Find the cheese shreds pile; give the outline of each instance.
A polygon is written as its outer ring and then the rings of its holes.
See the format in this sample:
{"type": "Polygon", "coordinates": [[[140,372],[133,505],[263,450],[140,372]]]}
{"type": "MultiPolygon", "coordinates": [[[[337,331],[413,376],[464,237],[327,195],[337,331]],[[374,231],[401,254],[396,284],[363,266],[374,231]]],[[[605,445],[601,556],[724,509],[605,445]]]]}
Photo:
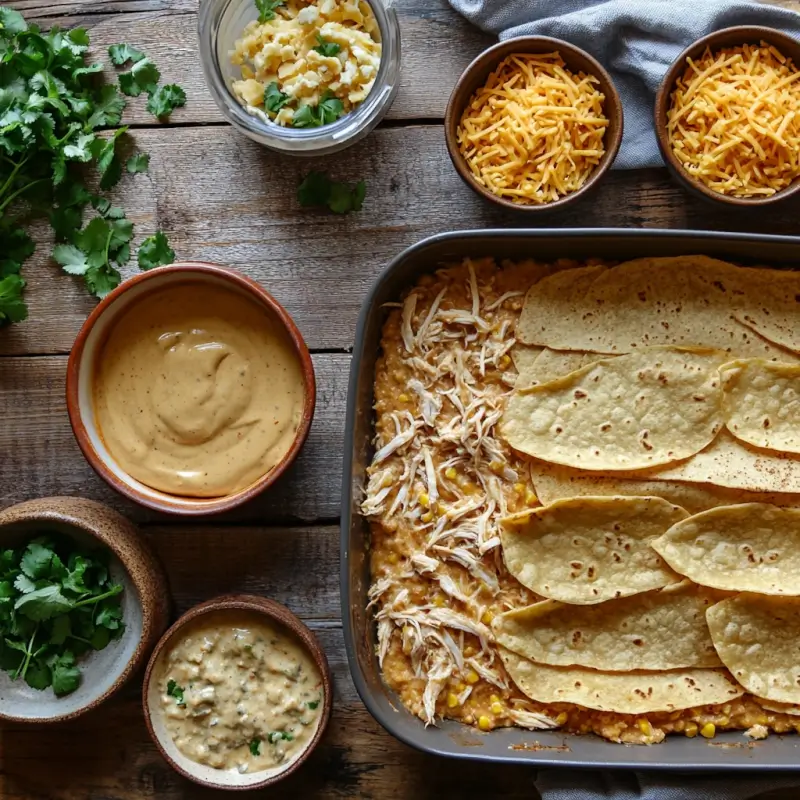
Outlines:
{"type": "Polygon", "coordinates": [[[476,180],[496,195],[516,203],[529,205],[550,203],[577,190],[586,182],[605,152],[604,135],[609,123],[604,114],[605,95],[599,90],[597,77],[580,73],[574,74],[567,70],[558,52],[547,54],[515,54],[504,59],[488,79],[486,85],[476,91],[463,113],[457,133],[459,149],[476,180]]]}
{"type": "Polygon", "coordinates": [[[707,49],[699,61],[687,59],[688,69],[676,83],[667,117],[669,142],[674,153],[688,173],[717,193],[742,197],[770,196],[789,186],[800,174],[800,75],[791,60],[783,56],[775,47],[763,42],[759,46],[747,45],[725,49],[713,54],[707,49]]]}

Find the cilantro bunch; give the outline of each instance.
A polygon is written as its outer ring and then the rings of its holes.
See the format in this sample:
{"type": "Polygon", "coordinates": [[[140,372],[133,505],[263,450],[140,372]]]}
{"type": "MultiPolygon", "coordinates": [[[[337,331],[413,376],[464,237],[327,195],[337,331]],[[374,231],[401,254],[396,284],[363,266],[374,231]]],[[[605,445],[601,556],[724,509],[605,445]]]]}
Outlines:
{"type": "MultiPolygon", "coordinates": [[[[47,216],[58,240],[53,257],[72,274],[83,274],[88,290],[100,298],[121,282],[119,268],[129,261],[133,227],[122,211],[86,188],[87,169],[94,166],[102,192],[113,187],[123,175],[123,162],[117,147],[126,127],[118,128],[109,134],[102,131],[119,125],[125,102],[116,85],[101,83],[101,63],[84,63],[90,40],[84,28],[63,31],[54,26],[48,33],[26,23],[20,12],[0,6],[0,325],[24,320],[28,312],[23,297],[22,264],[34,253],[34,244],[24,228],[33,217],[47,216]],[[82,231],[84,210],[91,204],[99,213],[82,231]]],[[[129,60],[137,58],[130,73],[120,75],[120,82],[133,93],[140,80],[146,84],[152,113],[162,116],[186,99],[175,96],[174,87],[156,87],[159,75],[155,67],[134,69],[146,58],[128,45],[120,45],[129,60]]],[[[129,173],[147,170],[147,155],[139,153],[126,161],[129,173]]],[[[160,264],[172,250],[160,247],[160,264]]],[[[124,54],[113,49],[114,62],[124,54]]]]}
{"type": "Polygon", "coordinates": [[[56,696],[63,696],[76,690],[82,681],[77,659],[90,650],[102,650],[113,640],[118,639],[124,631],[121,602],[122,585],[113,581],[109,573],[106,551],[88,552],[78,548],[69,540],[45,535],[33,539],[24,548],[0,550],[0,668],[9,673],[13,679],[22,679],[33,688],[41,690],[51,686],[56,696]]]}

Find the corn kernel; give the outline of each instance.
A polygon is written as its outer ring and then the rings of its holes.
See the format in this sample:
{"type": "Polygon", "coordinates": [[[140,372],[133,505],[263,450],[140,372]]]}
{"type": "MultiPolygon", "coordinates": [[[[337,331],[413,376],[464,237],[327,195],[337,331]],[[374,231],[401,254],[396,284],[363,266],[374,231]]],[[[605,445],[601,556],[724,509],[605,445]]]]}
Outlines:
{"type": "Polygon", "coordinates": [[[513,485],[514,492],[521,495],[525,492],[525,485],[522,483],[517,483],[513,485]]]}
{"type": "Polygon", "coordinates": [[[381,481],[381,487],[384,488],[391,486],[394,482],[394,477],[390,474],[385,474],[381,481]]]}
{"type": "Polygon", "coordinates": [[[422,514],[420,519],[424,523],[428,523],[432,522],[433,518],[433,513],[429,511],[423,514],[422,514]]]}
{"type": "Polygon", "coordinates": [[[440,515],[445,515],[447,510],[444,504],[440,503],[438,503],[435,510],[440,515]]]}
{"type": "Polygon", "coordinates": [[[687,722],[685,728],[685,735],[689,738],[693,738],[697,735],[698,731],[698,727],[696,723],[692,722],[687,722]]]}
{"type": "Polygon", "coordinates": [[[511,358],[506,354],[505,354],[499,358],[499,366],[504,369],[509,366],[511,362],[511,358]]]}
{"type": "Polygon", "coordinates": [[[397,553],[393,552],[392,552],[388,554],[387,558],[387,562],[391,564],[397,564],[399,560],[399,557],[397,553]]]}
{"type": "Polygon", "coordinates": [[[538,502],[538,498],[536,494],[532,490],[528,490],[525,496],[525,500],[527,504],[532,505],[538,502]]]}
{"type": "Polygon", "coordinates": [[[718,723],[720,727],[724,727],[729,725],[730,723],[730,719],[729,717],[725,715],[720,718],[718,723]]]}
{"type": "Polygon", "coordinates": [[[424,492],[420,492],[418,499],[420,504],[426,508],[430,508],[430,499],[428,494],[424,492]]]}
{"type": "Polygon", "coordinates": [[[447,704],[448,708],[454,708],[459,705],[458,698],[453,692],[447,694],[447,704]]]}
{"type": "Polygon", "coordinates": [[[447,606],[446,599],[443,595],[437,595],[434,600],[434,605],[438,607],[443,607],[447,606]]]}
{"type": "Polygon", "coordinates": [[[410,399],[408,395],[404,393],[401,393],[398,397],[398,401],[402,403],[408,403],[410,399]]]}
{"type": "Polygon", "coordinates": [[[501,461],[494,460],[489,463],[488,467],[491,471],[497,473],[502,472],[504,465],[501,461]]]}
{"type": "Polygon", "coordinates": [[[491,694],[489,698],[489,699],[491,703],[495,703],[500,701],[500,697],[499,696],[495,694],[491,694]]]}
{"type": "Polygon", "coordinates": [[[561,712],[556,718],[556,725],[563,726],[568,720],[568,714],[565,712],[561,712]]]}
{"type": "Polygon", "coordinates": [[[491,710],[494,715],[497,716],[501,715],[503,712],[503,705],[499,702],[493,702],[490,707],[491,710]]]}
{"type": "Polygon", "coordinates": [[[472,656],[477,652],[475,647],[471,645],[467,645],[464,649],[464,656],[468,658],[472,656]]]}
{"type": "Polygon", "coordinates": [[[674,727],[674,731],[677,732],[681,732],[683,731],[685,727],[685,723],[680,719],[675,722],[674,727]]]}
{"type": "Polygon", "coordinates": [[[652,735],[652,727],[647,719],[641,719],[637,721],[637,723],[639,729],[643,735],[648,736],[652,735]]]}
{"type": "Polygon", "coordinates": [[[765,725],[767,725],[769,720],[768,719],[767,715],[763,714],[765,715],[761,715],[756,718],[756,724],[765,725]]]}
{"type": "Polygon", "coordinates": [[[494,616],[491,611],[485,610],[481,617],[481,622],[486,625],[490,625],[494,618],[494,616]]]}
{"type": "Polygon", "coordinates": [[[478,727],[483,731],[489,731],[493,729],[492,721],[486,715],[481,715],[478,720],[478,727]]]}
{"type": "Polygon", "coordinates": [[[457,476],[457,472],[455,468],[451,466],[445,470],[445,477],[450,480],[454,480],[457,476]]]}
{"type": "Polygon", "coordinates": [[[459,682],[456,686],[456,688],[459,693],[464,691],[466,687],[464,683],[463,682],[459,682]]]}
{"type": "Polygon", "coordinates": [[[477,683],[479,679],[479,675],[474,670],[470,670],[465,679],[467,683],[472,684],[477,683]]]}
{"type": "Polygon", "coordinates": [[[705,738],[709,739],[714,737],[716,732],[716,726],[712,723],[708,722],[699,730],[700,734],[705,738]]]}

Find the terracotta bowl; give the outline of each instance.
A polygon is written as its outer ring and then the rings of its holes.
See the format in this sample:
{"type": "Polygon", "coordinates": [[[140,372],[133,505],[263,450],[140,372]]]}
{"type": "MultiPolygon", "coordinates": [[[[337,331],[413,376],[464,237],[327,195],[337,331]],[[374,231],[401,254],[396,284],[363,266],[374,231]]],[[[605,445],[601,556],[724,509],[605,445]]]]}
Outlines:
{"type": "Polygon", "coordinates": [[[698,59],[707,47],[713,52],[724,48],[745,44],[757,44],[764,41],[774,45],[800,69],[800,41],[773,28],[754,26],[738,26],[718,30],[696,41],[681,53],[668,70],[658,90],[654,110],[654,124],[659,148],[669,171],[676,181],[698,197],[731,207],[750,208],[771,205],[792,197],[800,190],[800,179],[795,180],[790,186],[773,195],[765,197],[743,198],[724,195],[714,191],[688,173],[674,154],[668,140],[667,129],[667,114],[675,84],[687,67],[687,58],[698,59]]]}
{"type": "Polygon", "coordinates": [[[148,508],[185,516],[214,514],[230,510],[250,500],[274,483],[294,461],[308,436],[315,408],[316,388],[313,365],[307,346],[288,312],[265,290],[256,282],[232,269],[201,262],[182,262],[141,273],[125,281],[101,301],[89,316],[79,332],[69,357],[66,382],[66,398],[70,421],[77,441],[88,462],[101,477],[122,494],[148,508]],[[201,281],[226,288],[247,296],[265,309],[268,315],[284,328],[300,362],[305,386],[305,396],[302,417],[292,446],[281,461],[252,484],[234,493],[220,497],[202,498],[174,495],[147,486],[124,471],[111,455],[106,446],[96,423],[93,405],[93,382],[97,356],[113,324],[120,314],[148,293],[186,281],[201,281]]]}
{"type": "Polygon", "coordinates": [[[165,573],[145,539],[131,522],[115,511],[97,502],[69,497],[52,497],[28,501],[0,511],[0,549],[18,546],[35,534],[48,531],[65,534],[85,548],[105,547],[110,553],[110,572],[115,579],[123,584],[122,605],[125,630],[121,638],[110,643],[105,649],[88,653],[79,663],[83,678],[79,688],[69,695],[59,698],[49,688],[42,691],[30,688],[23,680],[12,681],[7,673],[0,671],[0,718],[20,722],[56,722],[74,718],[94,708],[117,692],[145,662],[152,648],[167,626],[169,614],[169,594],[165,573]]]}
{"type": "Polygon", "coordinates": [[[455,168],[467,185],[484,198],[504,208],[530,214],[539,214],[563,208],[584,197],[597,187],[615,159],[622,141],[623,127],[623,108],[618,92],[606,70],[587,52],[563,40],[542,36],[522,36],[498,43],[480,54],[465,70],[456,84],[447,106],[444,126],[448,152],[455,168]],[[457,130],[463,112],[476,90],[484,85],[489,75],[504,58],[516,53],[534,54],[558,51],[569,70],[594,75],[605,97],[604,111],[610,123],[604,136],[605,152],[594,171],[580,189],[550,203],[538,205],[521,205],[495,195],[475,179],[459,150],[457,139],[457,130]]]}
{"type": "Polygon", "coordinates": [[[236,790],[264,788],[281,780],[299,769],[320,742],[330,719],[332,708],[333,684],[326,655],[313,633],[288,609],[275,601],[255,595],[224,595],[195,606],[178,619],[159,641],[150,658],[145,675],[142,698],[145,720],[150,734],[162,755],[173,768],[185,777],[207,787],[236,790]],[[162,673],[162,665],[174,642],[184,631],[187,625],[207,615],[243,611],[262,615],[294,635],[312,656],[322,680],[322,708],[319,725],[315,734],[305,749],[293,760],[274,769],[244,774],[220,770],[196,762],[183,755],[173,742],[164,724],[160,707],[161,695],[158,686],[162,673]]]}

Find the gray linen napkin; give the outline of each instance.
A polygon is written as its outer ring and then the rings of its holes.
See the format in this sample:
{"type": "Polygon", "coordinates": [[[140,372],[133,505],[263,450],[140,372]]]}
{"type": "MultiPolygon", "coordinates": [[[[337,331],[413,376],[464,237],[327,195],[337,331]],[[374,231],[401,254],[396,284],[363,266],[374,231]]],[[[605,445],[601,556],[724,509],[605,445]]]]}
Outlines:
{"type": "Polygon", "coordinates": [[[681,774],[637,773],[560,770],[540,770],[535,783],[544,800],[754,800],[796,800],[800,794],[800,776],[787,774],[728,773],[725,777],[706,774],[681,774]]]}
{"type": "Polygon", "coordinates": [[[786,9],[747,2],[719,0],[448,0],[453,7],[478,26],[505,39],[523,35],[545,35],[563,39],[583,48],[596,57],[610,73],[621,95],[624,107],[624,139],[614,167],[624,169],[662,165],[652,124],[654,95],[668,67],[686,46],[709,32],[734,25],[763,25],[777,28],[800,39],[800,14],[786,9]]]}

